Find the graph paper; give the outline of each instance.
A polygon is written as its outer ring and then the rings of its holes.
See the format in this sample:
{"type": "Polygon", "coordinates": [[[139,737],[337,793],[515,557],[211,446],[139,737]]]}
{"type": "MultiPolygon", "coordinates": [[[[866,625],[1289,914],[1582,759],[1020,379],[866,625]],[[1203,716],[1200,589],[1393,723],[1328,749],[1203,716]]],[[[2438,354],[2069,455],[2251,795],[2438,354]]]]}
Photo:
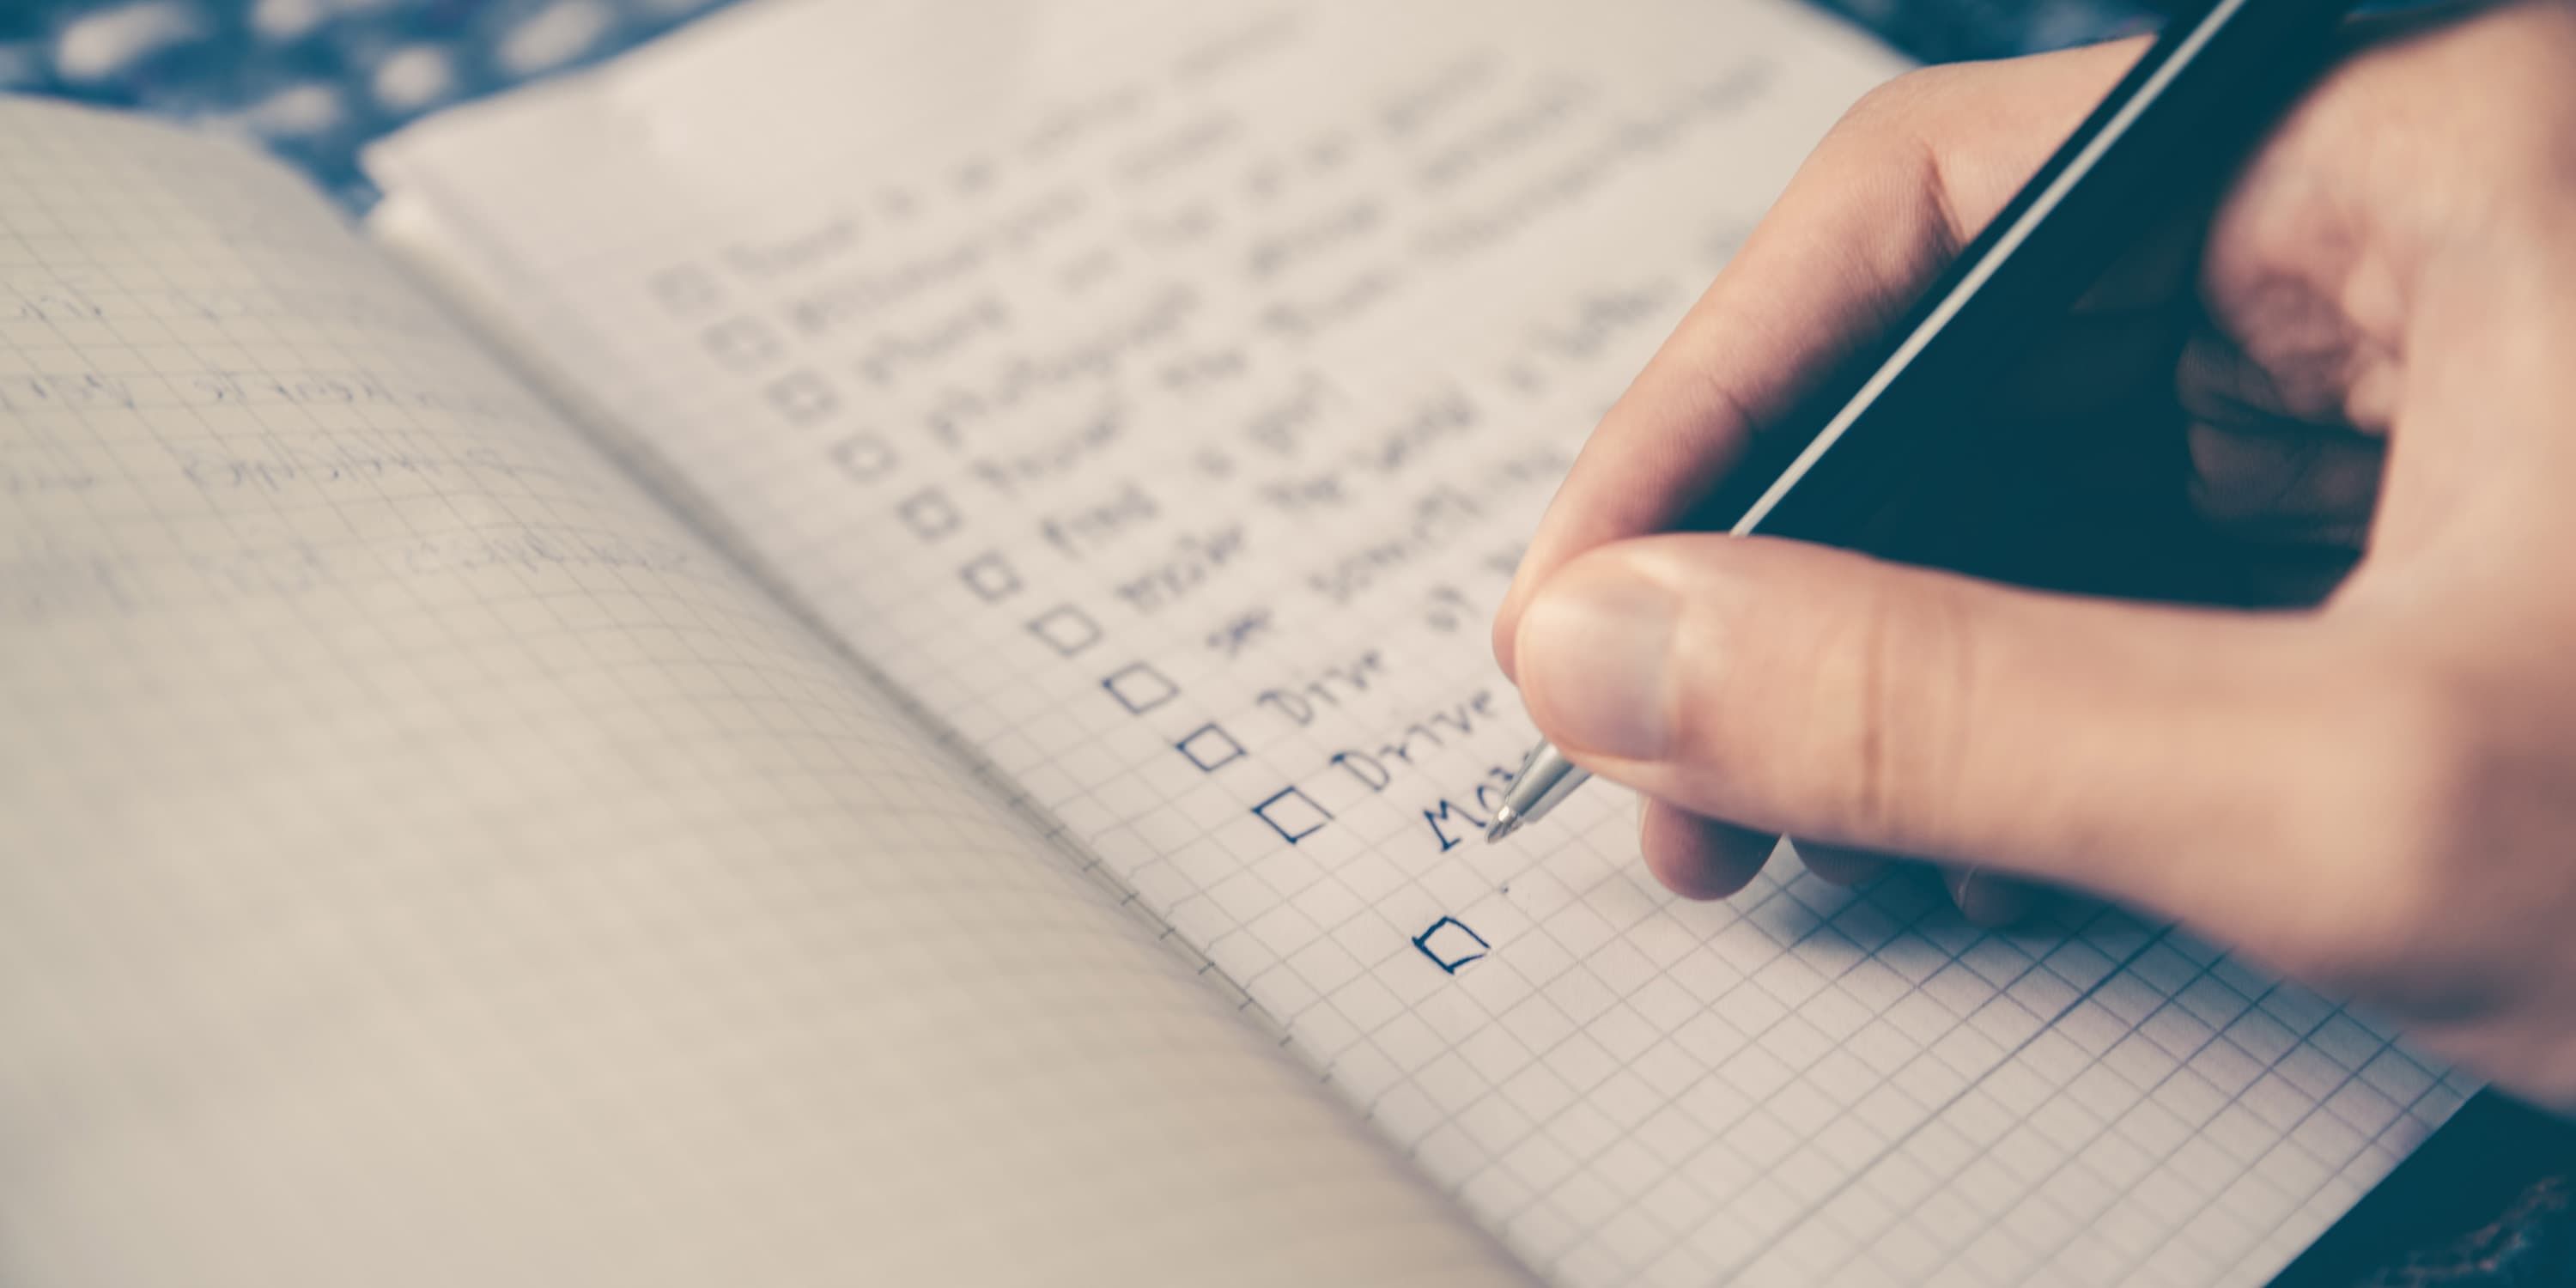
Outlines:
{"type": "Polygon", "coordinates": [[[2466,1089],[2324,998],[2265,979],[2181,934],[2097,907],[2010,935],[1980,932],[1902,879],[1848,893],[1780,864],[1734,901],[1687,905],[1651,885],[1614,791],[1589,792],[1505,847],[1472,842],[1532,732],[1487,656],[1483,629],[1537,513],[1581,437],[1845,105],[1896,65],[1811,14],[1752,0],[1575,14],[1544,5],[1223,11],[1142,2],[1073,16],[1025,7],[755,8],[581,83],[425,129],[374,158],[380,180],[451,230],[421,251],[544,347],[621,446],[792,599],[953,732],[1247,993],[1323,1080],[1554,1283],[2256,1284],[2278,1269],[2459,1103],[2466,1089]]]}
{"type": "Polygon", "coordinates": [[[0,103],[0,957],[0,1276],[15,1284],[1506,1283],[1518,1273],[1167,951],[774,603],[525,392],[311,193],[243,148],[74,109],[0,103]]]}

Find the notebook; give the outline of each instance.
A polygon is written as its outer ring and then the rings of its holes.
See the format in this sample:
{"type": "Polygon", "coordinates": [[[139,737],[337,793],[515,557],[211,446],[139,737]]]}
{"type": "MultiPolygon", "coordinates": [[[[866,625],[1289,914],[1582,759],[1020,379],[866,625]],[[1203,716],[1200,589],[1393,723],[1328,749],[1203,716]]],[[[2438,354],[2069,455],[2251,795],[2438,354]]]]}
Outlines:
{"type": "Polygon", "coordinates": [[[1902,877],[1846,892],[1780,860],[1734,901],[1675,901],[1636,862],[1629,802],[1604,786],[1498,847],[1476,836],[1532,730],[1485,652],[1485,625],[1539,508],[1586,430],[1851,99],[1901,66],[1858,34],[1781,0],[1263,5],[771,0],[568,79],[432,118],[369,155],[384,198],[359,227],[278,166],[232,143],[65,105],[0,105],[0,1276],[15,1284],[2258,1284],[2286,1263],[2474,1089],[2361,1016],[2122,910],[2073,905],[2012,934],[1978,931],[1902,877]]]}

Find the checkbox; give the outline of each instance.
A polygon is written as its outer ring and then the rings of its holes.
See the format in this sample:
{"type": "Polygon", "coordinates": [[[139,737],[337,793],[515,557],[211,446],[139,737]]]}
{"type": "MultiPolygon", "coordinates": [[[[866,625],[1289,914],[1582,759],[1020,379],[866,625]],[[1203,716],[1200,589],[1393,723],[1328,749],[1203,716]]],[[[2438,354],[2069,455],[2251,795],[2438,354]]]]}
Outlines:
{"type": "Polygon", "coordinates": [[[1446,973],[1454,975],[1461,967],[1484,956],[1490,951],[1491,945],[1469,927],[1453,918],[1445,916],[1412,940],[1413,945],[1446,973]]]}
{"type": "Polygon", "coordinates": [[[766,390],[768,402],[793,425],[807,425],[826,417],[838,407],[838,399],[821,378],[808,371],[798,371],[771,383],[766,390]]]}
{"type": "Polygon", "coordinates": [[[1292,845],[1319,830],[1332,816],[1293,785],[1277,793],[1253,807],[1253,812],[1292,845]]]}
{"type": "Polygon", "coordinates": [[[1022,584],[1016,572],[999,553],[988,552],[960,568],[961,579],[979,598],[988,603],[997,602],[1017,592],[1022,584]]]}
{"type": "Polygon", "coordinates": [[[836,464],[856,482],[872,482],[888,473],[895,465],[897,457],[881,437],[867,432],[844,438],[833,447],[831,455],[836,464]]]}
{"type": "Polygon", "coordinates": [[[1202,771],[1212,771],[1246,755],[1245,749],[1221,727],[1212,723],[1204,725],[1174,745],[1202,771]]]}
{"type": "Polygon", "coordinates": [[[1101,639],[1101,630],[1089,615],[1073,605],[1061,605],[1028,622],[1028,629],[1055,649],[1062,656],[1073,657],[1101,639]]]}
{"type": "Polygon", "coordinates": [[[1105,678],[1101,684],[1132,714],[1142,714],[1161,705],[1177,695],[1177,687],[1149,664],[1140,662],[1122,669],[1105,678]]]}
{"type": "Polygon", "coordinates": [[[962,524],[962,517],[941,491],[934,488],[917,493],[900,503],[897,512],[906,525],[923,541],[936,541],[954,532],[962,524]]]}
{"type": "Polygon", "coordinates": [[[721,302],[721,290],[714,278],[702,267],[684,266],[663,271],[651,279],[648,289],[658,303],[672,313],[685,315],[703,312],[721,302]]]}
{"type": "Polygon", "coordinates": [[[768,326],[753,318],[739,317],[711,326],[702,334],[702,343],[712,357],[728,369],[739,372],[755,369],[783,352],[776,335],[768,326]]]}

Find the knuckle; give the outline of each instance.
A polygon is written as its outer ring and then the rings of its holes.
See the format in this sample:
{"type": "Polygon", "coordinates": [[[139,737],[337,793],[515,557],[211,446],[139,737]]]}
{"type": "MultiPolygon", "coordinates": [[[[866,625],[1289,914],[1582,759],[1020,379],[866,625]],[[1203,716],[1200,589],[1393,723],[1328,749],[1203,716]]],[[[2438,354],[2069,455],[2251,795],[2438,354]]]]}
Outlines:
{"type": "Polygon", "coordinates": [[[1973,635],[1952,602],[1938,594],[1897,594],[1882,584],[1865,593],[1839,621],[1836,638],[1820,642],[1810,701],[1810,750],[1829,816],[1848,838],[1879,848],[1910,852],[1943,849],[1942,803],[1950,797],[1944,778],[1959,761],[1955,742],[1964,730],[1957,713],[1973,701],[1973,635]]]}
{"type": "Polygon", "coordinates": [[[1956,67],[1930,67],[1906,73],[1876,87],[1859,99],[1827,134],[1792,186],[1793,194],[1842,202],[1852,213],[1866,213],[1872,222],[1903,233],[1880,250],[1895,257],[1887,262],[1927,272],[1934,262],[1956,253],[1969,233],[1960,216],[1943,157],[1963,147],[1961,101],[1975,97],[1978,71],[1956,67]]]}
{"type": "Polygon", "coordinates": [[[1929,132],[1938,128],[1934,103],[1944,92],[1937,80],[1950,69],[1928,68],[1909,72],[1874,87],[1853,103],[1820,142],[1801,179],[1843,191],[1865,181],[1865,192],[1904,192],[1928,187],[1938,179],[1929,132]]]}
{"type": "Polygon", "coordinates": [[[1961,69],[1951,66],[1932,66],[1909,70],[1873,86],[1849,107],[1835,129],[1869,134],[1890,131],[1913,135],[1924,108],[1947,94],[1961,69]]]}

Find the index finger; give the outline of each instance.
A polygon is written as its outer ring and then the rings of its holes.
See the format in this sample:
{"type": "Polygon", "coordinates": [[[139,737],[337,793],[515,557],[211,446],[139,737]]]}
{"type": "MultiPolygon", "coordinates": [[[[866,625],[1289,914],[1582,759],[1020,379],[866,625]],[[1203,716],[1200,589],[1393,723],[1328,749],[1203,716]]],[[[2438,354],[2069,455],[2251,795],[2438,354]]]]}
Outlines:
{"type": "Polygon", "coordinates": [[[2125,42],[2001,63],[1928,69],[1893,80],[1862,100],[1822,141],[1754,232],[1595,429],[1541,521],[1496,617],[1492,645],[1506,675],[1514,673],[1513,639],[1527,598],[1557,567],[1597,545],[1666,530],[1715,487],[1754,433],[1775,421],[1840,361],[1890,323],[2044,160],[2137,56],[2144,42],[2125,42]]]}

